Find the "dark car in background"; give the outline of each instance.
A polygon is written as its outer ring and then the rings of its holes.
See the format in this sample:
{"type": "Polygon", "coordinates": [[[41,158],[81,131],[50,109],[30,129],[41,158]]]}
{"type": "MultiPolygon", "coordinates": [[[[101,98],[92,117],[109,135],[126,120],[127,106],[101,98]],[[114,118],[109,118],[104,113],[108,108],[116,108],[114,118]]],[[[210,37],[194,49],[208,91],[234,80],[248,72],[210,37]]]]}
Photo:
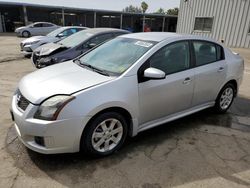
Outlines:
{"type": "Polygon", "coordinates": [[[96,28],[92,29],[81,31],[66,38],[56,43],[49,43],[37,48],[33,53],[31,58],[33,63],[37,68],[42,68],[54,64],[62,62],[73,59],[85,52],[96,46],[117,36],[130,33],[129,31],[119,29],[109,28],[96,28]]]}

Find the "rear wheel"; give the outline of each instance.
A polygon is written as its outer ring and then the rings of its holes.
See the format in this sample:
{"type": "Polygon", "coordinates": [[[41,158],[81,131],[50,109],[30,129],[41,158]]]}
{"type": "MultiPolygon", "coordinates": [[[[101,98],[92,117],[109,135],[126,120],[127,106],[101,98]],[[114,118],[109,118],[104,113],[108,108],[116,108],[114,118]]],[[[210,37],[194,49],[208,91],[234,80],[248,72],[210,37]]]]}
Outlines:
{"type": "Polygon", "coordinates": [[[225,85],[221,90],[216,100],[215,108],[217,112],[221,113],[225,113],[230,107],[233,102],[235,96],[236,90],[235,86],[233,84],[229,83],[225,85]]]}
{"type": "Polygon", "coordinates": [[[22,34],[22,36],[26,38],[30,37],[30,35],[31,35],[29,31],[23,31],[22,34]]]}
{"type": "Polygon", "coordinates": [[[114,112],[106,112],[96,117],[88,126],[84,132],[82,136],[81,143],[81,149],[87,153],[96,156],[105,156],[111,154],[120,148],[123,144],[127,136],[128,125],[124,117],[118,113],[114,112]]]}

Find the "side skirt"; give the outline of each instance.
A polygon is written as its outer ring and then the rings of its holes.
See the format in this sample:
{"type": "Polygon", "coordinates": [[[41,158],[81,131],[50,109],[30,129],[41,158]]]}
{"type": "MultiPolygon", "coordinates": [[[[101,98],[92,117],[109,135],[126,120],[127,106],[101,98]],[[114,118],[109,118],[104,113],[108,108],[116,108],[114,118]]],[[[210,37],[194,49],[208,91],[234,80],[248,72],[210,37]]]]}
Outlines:
{"type": "Polygon", "coordinates": [[[165,123],[170,122],[175,120],[186,116],[197,112],[214,106],[215,104],[215,102],[210,102],[205,104],[197,106],[196,106],[190,109],[186,110],[173,114],[170,115],[162,118],[145,123],[141,125],[139,125],[139,128],[137,133],[141,132],[146,130],[160,125],[165,123]]]}

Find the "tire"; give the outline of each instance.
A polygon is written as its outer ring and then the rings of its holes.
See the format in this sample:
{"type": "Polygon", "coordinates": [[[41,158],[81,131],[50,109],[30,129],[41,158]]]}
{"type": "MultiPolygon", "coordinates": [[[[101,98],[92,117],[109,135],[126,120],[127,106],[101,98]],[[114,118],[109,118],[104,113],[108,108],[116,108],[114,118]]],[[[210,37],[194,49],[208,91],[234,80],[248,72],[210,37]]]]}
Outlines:
{"type": "Polygon", "coordinates": [[[128,129],[128,125],[127,122],[123,116],[118,113],[114,112],[107,112],[97,116],[97,117],[90,122],[84,131],[81,140],[81,151],[84,151],[84,153],[92,156],[99,157],[106,156],[111,154],[121,148],[127,136],[128,129]]]}
{"type": "Polygon", "coordinates": [[[23,31],[22,33],[22,37],[23,37],[27,38],[31,36],[30,32],[28,31],[23,31]]]}
{"type": "Polygon", "coordinates": [[[25,54],[24,57],[27,58],[31,58],[31,54],[25,54]]]}
{"type": "Polygon", "coordinates": [[[236,90],[235,86],[231,83],[228,83],[223,87],[217,97],[216,102],[214,107],[217,113],[223,113],[227,112],[227,111],[230,107],[231,106],[236,95],[236,90]]]}

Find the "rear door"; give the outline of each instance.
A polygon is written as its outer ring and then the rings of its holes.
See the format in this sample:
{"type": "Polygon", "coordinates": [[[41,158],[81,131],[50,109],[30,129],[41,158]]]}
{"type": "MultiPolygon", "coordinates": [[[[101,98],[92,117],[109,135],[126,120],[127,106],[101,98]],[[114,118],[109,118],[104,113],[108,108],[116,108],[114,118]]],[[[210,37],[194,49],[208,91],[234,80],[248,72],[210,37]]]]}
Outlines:
{"type": "Polygon", "coordinates": [[[45,35],[46,35],[56,29],[55,25],[48,23],[43,23],[42,26],[43,24],[42,30],[42,34],[45,35]]]}
{"type": "Polygon", "coordinates": [[[226,78],[227,66],[224,56],[224,52],[223,48],[219,45],[211,42],[198,40],[200,41],[192,41],[194,52],[196,68],[195,69],[195,85],[193,102],[193,106],[205,104],[206,103],[215,101],[219,91],[226,78]]]}

